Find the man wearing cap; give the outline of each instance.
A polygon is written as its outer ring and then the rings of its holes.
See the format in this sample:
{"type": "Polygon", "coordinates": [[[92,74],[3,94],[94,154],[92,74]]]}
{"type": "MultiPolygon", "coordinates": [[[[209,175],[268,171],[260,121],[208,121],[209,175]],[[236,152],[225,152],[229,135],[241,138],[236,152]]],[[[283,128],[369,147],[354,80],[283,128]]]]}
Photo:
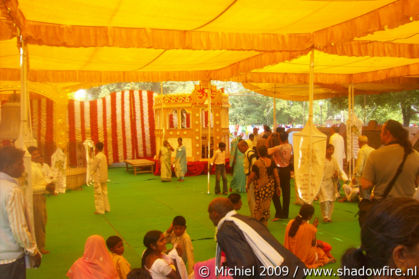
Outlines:
{"type": "MultiPolygon", "coordinates": [[[[358,152],[358,155],[354,172],[354,177],[352,180],[352,185],[343,185],[344,192],[347,200],[350,201],[354,200],[358,196],[359,190],[359,181],[361,177],[366,164],[366,162],[371,152],[375,150],[374,148],[368,145],[368,137],[362,134],[358,139],[358,143],[360,148],[358,152]]],[[[369,197],[369,193],[365,192],[362,196],[364,198],[369,197]]]]}

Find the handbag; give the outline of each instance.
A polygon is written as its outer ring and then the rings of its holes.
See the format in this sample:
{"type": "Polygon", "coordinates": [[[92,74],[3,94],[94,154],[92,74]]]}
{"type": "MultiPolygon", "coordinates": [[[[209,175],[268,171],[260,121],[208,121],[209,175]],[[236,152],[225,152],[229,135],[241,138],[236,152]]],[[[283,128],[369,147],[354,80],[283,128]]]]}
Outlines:
{"type": "Polygon", "coordinates": [[[373,198],[374,199],[362,199],[358,204],[359,211],[358,212],[358,220],[361,228],[364,223],[367,215],[367,214],[371,209],[374,206],[380,202],[380,201],[385,199],[391,190],[394,184],[401,172],[403,168],[403,166],[406,160],[408,153],[404,152],[404,156],[402,161],[397,170],[396,174],[386,187],[385,191],[384,191],[382,199],[378,200],[373,198]]]}

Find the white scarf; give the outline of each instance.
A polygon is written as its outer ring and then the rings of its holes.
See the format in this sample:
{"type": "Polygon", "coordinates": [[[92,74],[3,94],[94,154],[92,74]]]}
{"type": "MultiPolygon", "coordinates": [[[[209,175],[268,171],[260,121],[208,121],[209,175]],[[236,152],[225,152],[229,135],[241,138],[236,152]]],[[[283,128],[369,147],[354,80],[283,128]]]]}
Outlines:
{"type": "MultiPolygon", "coordinates": [[[[284,259],[280,253],[275,249],[264,239],[250,226],[241,220],[232,216],[238,213],[234,209],[225,215],[219,222],[217,226],[219,232],[222,225],[225,221],[232,221],[241,231],[245,237],[247,242],[258,259],[259,259],[263,266],[275,268],[277,266],[279,266],[283,263],[284,259]]],[[[219,266],[220,253],[219,252],[220,250],[217,243],[217,254],[216,265],[219,266]]]]}

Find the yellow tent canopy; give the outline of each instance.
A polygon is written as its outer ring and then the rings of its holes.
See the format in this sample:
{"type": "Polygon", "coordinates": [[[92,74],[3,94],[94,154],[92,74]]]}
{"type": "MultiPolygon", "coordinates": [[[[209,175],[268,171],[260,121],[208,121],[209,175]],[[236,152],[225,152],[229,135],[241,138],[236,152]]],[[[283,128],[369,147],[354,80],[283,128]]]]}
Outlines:
{"type": "Polygon", "coordinates": [[[306,99],[307,93],[304,85],[308,83],[309,52],[315,49],[315,82],[318,86],[316,98],[330,97],[342,93],[349,84],[355,84],[355,88],[368,93],[376,93],[393,88],[417,88],[417,82],[399,78],[419,75],[419,37],[417,33],[419,25],[419,1],[411,0],[325,1],[299,0],[294,1],[282,0],[216,0],[200,2],[189,0],[170,1],[100,0],[83,1],[77,0],[56,1],[44,0],[3,0],[0,5],[0,80],[8,83],[20,80],[18,39],[20,34],[28,47],[29,61],[29,82],[55,83],[59,91],[88,85],[113,82],[185,80],[230,80],[241,81],[249,88],[269,94],[269,90],[278,90],[282,99],[306,99]]]}

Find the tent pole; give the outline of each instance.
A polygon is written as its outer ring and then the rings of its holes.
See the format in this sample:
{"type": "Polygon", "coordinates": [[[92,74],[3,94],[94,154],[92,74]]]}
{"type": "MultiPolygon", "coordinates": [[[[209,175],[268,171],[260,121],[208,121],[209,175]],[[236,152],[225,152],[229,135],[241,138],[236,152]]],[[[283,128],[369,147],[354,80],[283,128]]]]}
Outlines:
{"type": "MultiPolygon", "coordinates": [[[[314,48],[313,48],[310,55],[309,76],[309,114],[308,121],[307,125],[310,126],[314,125],[313,122],[313,105],[314,83],[314,48]]],[[[310,133],[309,140],[309,160],[310,162],[314,159],[312,159],[313,153],[313,137],[312,133],[310,133]]],[[[312,185],[312,177],[313,169],[311,164],[309,164],[309,170],[308,174],[309,178],[308,179],[309,185],[312,185]]]]}
{"type": "Polygon", "coordinates": [[[164,106],[163,93],[163,83],[165,82],[160,82],[160,88],[161,106],[161,118],[160,125],[162,125],[162,135],[161,139],[160,146],[162,146],[163,141],[165,137],[166,118],[164,115],[164,111],[163,106],[164,106]]]}
{"type": "Polygon", "coordinates": [[[276,120],[276,84],[274,88],[273,104],[273,130],[275,130],[277,125],[276,120]]]}
{"type": "Polygon", "coordinates": [[[210,175],[211,165],[210,160],[211,160],[210,156],[210,152],[211,134],[211,92],[211,88],[208,88],[203,90],[207,90],[208,102],[208,164],[207,183],[207,193],[210,194],[210,175]]]}
{"type": "Polygon", "coordinates": [[[349,163],[349,169],[348,167],[349,173],[349,178],[351,181],[352,177],[352,171],[351,167],[352,159],[352,149],[353,151],[352,144],[352,128],[351,130],[352,124],[352,90],[353,86],[351,83],[348,87],[348,111],[347,140],[347,160],[349,163]]]}
{"type": "Polygon", "coordinates": [[[27,46],[20,33],[20,29],[18,28],[19,35],[18,37],[18,41],[20,56],[20,67],[21,85],[20,108],[20,124],[19,135],[15,142],[15,146],[25,151],[24,160],[25,172],[27,175],[22,184],[30,222],[31,231],[34,231],[33,210],[33,194],[32,183],[31,160],[31,156],[27,150],[27,146],[37,146],[37,143],[32,134],[31,126],[28,122],[30,113],[29,108],[29,103],[30,101],[28,89],[28,69],[29,63],[27,46]]]}
{"type": "Polygon", "coordinates": [[[314,86],[314,48],[311,52],[310,57],[310,63],[309,68],[310,66],[309,83],[309,113],[308,122],[312,122],[313,120],[313,104],[314,86]]]}

